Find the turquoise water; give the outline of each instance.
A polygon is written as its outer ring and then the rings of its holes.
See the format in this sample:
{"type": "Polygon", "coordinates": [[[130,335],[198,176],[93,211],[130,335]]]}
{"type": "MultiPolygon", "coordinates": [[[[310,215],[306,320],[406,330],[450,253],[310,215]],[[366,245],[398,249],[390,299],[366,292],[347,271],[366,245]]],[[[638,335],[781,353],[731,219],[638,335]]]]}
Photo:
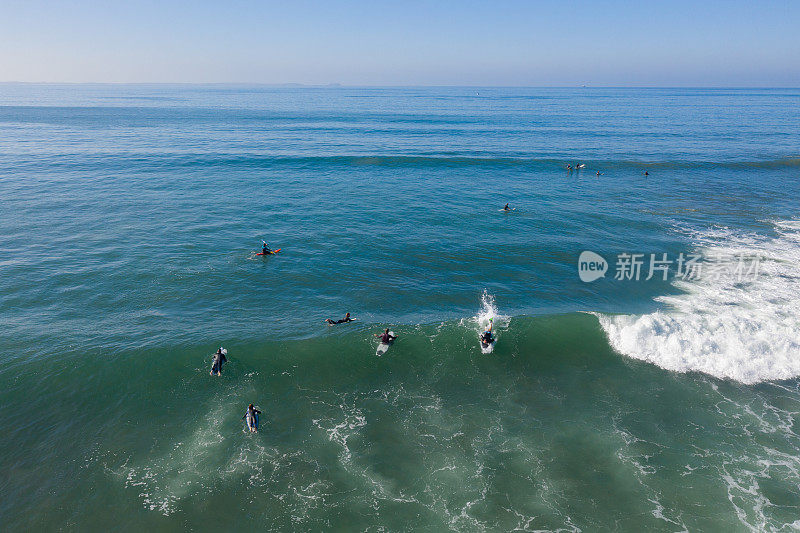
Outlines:
{"type": "Polygon", "coordinates": [[[800,520],[800,343],[794,303],[800,286],[800,90],[405,88],[281,88],[217,86],[78,86],[0,84],[0,341],[6,350],[6,370],[0,378],[0,520],[10,530],[94,529],[457,530],[765,530],[797,527],[800,520]],[[614,280],[614,257],[623,252],[714,255],[759,254],[761,268],[753,280],[614,280]],[[590,284],[580,281],[576,261],[584,249],[608,258],[612,273],[590,284]],[[498,340],[491,356],[480,354],[476,337],[488,315],[495,315],[498,340]],[[389,325],[401,337],[383,358],[376,357],[374,333],[389,325]],[[264,412],[259,434],[244,433],[241,416],[250,401],[264,412]],[[226,346],[230,359],[221,378],[208,377],[211,352],[226,346]],[[348,311],[359,321],[331,329],[322,320],[348,311]],[[266,258],[254,256],[262,238],[283,252],[266,258]],[[498,211],[508,201],[516,211],[498,211]]]}

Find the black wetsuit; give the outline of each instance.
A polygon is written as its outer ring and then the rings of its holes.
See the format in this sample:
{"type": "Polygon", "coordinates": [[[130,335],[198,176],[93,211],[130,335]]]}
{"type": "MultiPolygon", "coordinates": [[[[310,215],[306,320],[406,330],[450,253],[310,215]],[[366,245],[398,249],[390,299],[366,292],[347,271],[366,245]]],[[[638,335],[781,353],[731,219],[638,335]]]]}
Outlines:
{"type": "Polygon", "coordinates": [[[330,319],[325,319],[328,323],[333,325],[338,324],[350,322],[355,320],[349,317],[347,317],[336,321],[334,321],[330,319]]]}
{"type": "Polygon", "coordinates": [[[395,340],[396,336],[393,336],[386,332],[381,335],[381,342],[384,344],[389,344],[395,340]]]}
{"type": "Polygon", "coordinates": [[[221,373],[223,363],[227,361],[227,359],[224,353],[217,351],[213,356],[212,366],[211,373],[221,373]]]}
{"type": "MultiPolygon", "coordinates": [[[[261,411],[258,410],[254,408],[250,411],[249,407],[245,415],[242,419],[246,421],[247,421],[249,415],[253,422],[253,427],[257,429],[256,415],[261,414],[261,411]]],[[[248,422],[248,427],[249,429],[250,425],[248,422]]]]}
{"type": "Polygon", "coordinates": [[[491,332],[484,332],[484,333],[481,337],[481,339],[482,343],[488,345],[492,343],[494,339],[493,338],[491,332]]]}

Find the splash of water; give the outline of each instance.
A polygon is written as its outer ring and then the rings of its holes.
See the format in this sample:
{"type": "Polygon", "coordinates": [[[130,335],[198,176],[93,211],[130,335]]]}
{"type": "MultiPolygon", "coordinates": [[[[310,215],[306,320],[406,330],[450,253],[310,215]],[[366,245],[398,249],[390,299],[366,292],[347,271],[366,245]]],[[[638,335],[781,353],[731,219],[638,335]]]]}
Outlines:
{"type": "Polygon", "coordinates": [[[499,313],[496,303],[495,297],[486,290],[484,290],[481,297],[481,305],[476,315],[460,321],[461,325],[475,330],[476,334],[479,335],[488,329],[490,323],[493,323],[493,332],[496,339],[498,336],[498,330],[507,328],[510,321],[510,317],[499,313]]]}

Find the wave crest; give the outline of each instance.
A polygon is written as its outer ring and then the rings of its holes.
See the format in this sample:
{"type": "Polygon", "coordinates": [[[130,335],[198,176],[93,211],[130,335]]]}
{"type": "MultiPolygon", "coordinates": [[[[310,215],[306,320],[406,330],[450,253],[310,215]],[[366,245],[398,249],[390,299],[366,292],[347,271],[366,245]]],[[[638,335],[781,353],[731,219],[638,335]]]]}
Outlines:
{"type": "Polygon", "coordinates": [[[668,310],[645,315],[599,316],[600,322],[613,348],[625,355],[653,363],[663,368],[679,372],[697,371],[750,384],[762,381],[790,379],[800,375],[800,318],[796,312],[800,273],[800,223],[796,221],[775,222],[775,236],[769,237],[736,233],[726,228],[717,228],[693,235],[703,255],[757,255],[761,257],[759,275],[752,280],[722,279],[704,279],[688,282],[675,282],[685,293],[658,299],[668,305],[668,310]]]}

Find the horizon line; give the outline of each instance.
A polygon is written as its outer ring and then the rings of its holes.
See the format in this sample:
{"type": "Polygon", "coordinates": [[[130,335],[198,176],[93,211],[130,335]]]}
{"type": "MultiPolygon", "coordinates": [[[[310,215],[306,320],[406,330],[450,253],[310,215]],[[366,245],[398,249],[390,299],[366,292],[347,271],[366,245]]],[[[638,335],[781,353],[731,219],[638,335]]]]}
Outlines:
{"type": "Polygon", "coordinates": [[[74,82],[64,81],[24,81],[12,80],[10,81],[0,81],[0,85],[100,85],[123,86],[234,86],[268,87],[275,88],[487,88],[552,88],[573,89],[577,88],[596,89],[751,89],[800,89],[800,86],[788,85],[592,85],[588,83],[579,85],[503,85],[439,84],[346,84],[334,82],[317,84],[294,82],[273,83],[261,82],[159,82],[147,81],[133,82],[87,81],[74,82]]]}

